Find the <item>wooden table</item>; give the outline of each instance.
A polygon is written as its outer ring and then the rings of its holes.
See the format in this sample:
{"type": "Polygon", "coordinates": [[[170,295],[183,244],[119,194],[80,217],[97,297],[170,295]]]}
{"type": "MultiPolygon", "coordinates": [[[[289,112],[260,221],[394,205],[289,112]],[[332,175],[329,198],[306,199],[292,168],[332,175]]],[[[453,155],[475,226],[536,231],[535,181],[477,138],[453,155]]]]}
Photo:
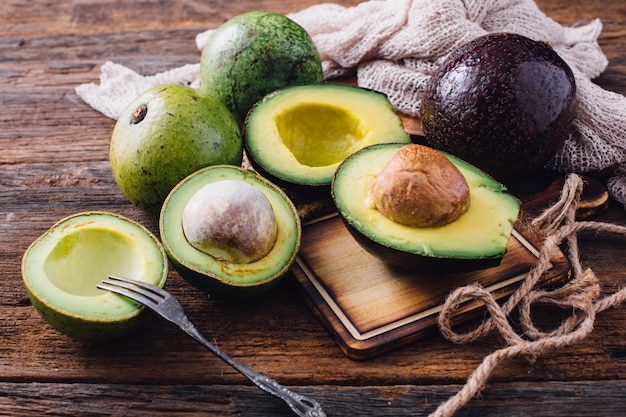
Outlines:
{"type": "MultiPolygon", "coordinates": [[[[121,195],[112,178],[108,161],[108,145],[114,122],[87,106],[74,92],[75,85],[98,80],[100,65],[111,59],[147,75],[199,60],[194,35],[246,10],[265,8],[284,13],[300,10],[316,1],[130,1],[78,0],[61,2],[5,0],[0,9],[0,416],[100,416],[184,416],[200,415],[291,416],[282,401],[269,397],[177,329],[155,318],[142,331],[122,340],[96,344],[73,341],[50,328],[32,307],[21,282],[20,259],[27,246],[59,219],[78,212],[97,209],[123,214],[157,231],[157,220],[135,208],[121,195]]],[[[485,355],[504,345],[497,335],[468,346],[456,346],[437,334],[371,360],[356,361],[346,358],[304,301],[291,278],[264,297],[240,304],[213,299],[190,287],[172,269],[167,288],[178,297],[199,329],[234,357],[290,387],[317,398],[329,416],[390,416],[427,415],[458,390],[485,355]]],[[[582,342],[538,357],[535,361],[513,360],[496,369],[485,390],[458,413],[465,416],[535,415],[548,416],[620,416],[626,411],[626,305],[600,313],[592,334],[582,342]]],[[[538,0],[541,9],[560,23],[569,24],[598,17],[605,24],[599,41],[611,64],[596,82],[607,89],[626,95],[626,11],[621,0],[594,1],[538,0]]],[[[581,235],[582,262],[600,276],[605,293],[626,285],[624,257],[626,242],[613,237],[588,233],[581,235]]],[[[599,220],[623,224],[626,220],[625,210],[614,201],[599,220]]],[[[356,0],[338,2],[355,6],[356,0]]]]}

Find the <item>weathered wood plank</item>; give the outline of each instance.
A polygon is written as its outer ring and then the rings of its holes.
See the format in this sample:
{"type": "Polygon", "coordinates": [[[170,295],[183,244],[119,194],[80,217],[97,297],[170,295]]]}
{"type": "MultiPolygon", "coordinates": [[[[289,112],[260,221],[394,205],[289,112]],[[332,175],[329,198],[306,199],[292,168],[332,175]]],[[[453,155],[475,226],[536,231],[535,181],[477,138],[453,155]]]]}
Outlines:
{"type": "MultiPolygon", "coordinates": [[[[157,1],[151,0],[138,2],[124,1],[100,1],[84,0],[69,2],[14,0],[5,0],[0,11],[0,19],[3,23],[0,35],[13,34],[24,36],[44,34],[49,35],[61,33],[92,33],[123,32],[139,30],[192,28],[202,30],[215,27],[237,14],[256,9],[264,9],[282,13],[288,13],[298,11],[318,1],[251,0],[234,2],[221,0],[206,2],[193,0],[182,2],[174,0],[157,1]]],[[[357,5],[361,0],[340,0],[334,2],[347,6],[357,5]]]]}
{"type": "MultiPolygon", "coordinates": [[[[81,384],[0,383],[0,414],[18,417],[30,417],[34,415],[67,416],[122,416],[127,417],[150,416],[220,416],[273,417],[293,415],[281,401],[266,394],[251,386],[197,385],[160,386],[148,385],[81,384]]],[[[458,415],[469,416],[517,416],[540,415],[544,417],[566,417],[582,415],[603,416],[620,416],[626,408],[626,385],[622,382],[573,382],[564,383],[494,384],[482,392],[480,398],[475,399],[458,415]]],[[[365,386],[290,387],[319,400],[328,415],[336,417],[373,416],[427,416],[458,389],[459,385],[400,385],[387,387],[365,386]]]]}

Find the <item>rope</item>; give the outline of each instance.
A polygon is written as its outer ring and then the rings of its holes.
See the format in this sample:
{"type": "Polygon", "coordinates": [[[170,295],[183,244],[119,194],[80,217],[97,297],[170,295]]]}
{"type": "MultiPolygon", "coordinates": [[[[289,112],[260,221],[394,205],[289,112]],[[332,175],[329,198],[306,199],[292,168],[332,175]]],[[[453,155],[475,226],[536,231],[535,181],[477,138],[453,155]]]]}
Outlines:
{"type": "Polygon", "coordinates": [[[601,291],[599,280],[591,269],[582,269],[579,252],[577,234],[582,231],[608,232],[626,237],[626,227],[607,223],[587,221],[576,221],[575,217],[583,187],[583,180],[576,174],[569,174],[566,180],[559,200],[534,220],[532,224],[548,232],[540,252],[537,262],[520,286],[502,305],[498,304],[492,295],[477,283],[456,289],[446,299],[438,320],[440,331],[449,340],[458,344],[465,344],[479,339],[496,330],[503,338],[507,346],[497,350],[487,356],[468,378],[463,388],[439,406],[431,417],[451,417],[484,388],[493,370],[504,361],[520,356],[535,358],[547,351],[574,344],[588,336],[593,329],[597,313],[626,302],[626,287],[599,300],[601,291]],[[553,290],[535,289],[537,282],[550,267],[550,257],[564,240],[567,245],[568,258],[572,267],[572,279],[562,286],[553,290]],[[473,329],[463,333],[456,333],[452,328],[451,319],[461,304],[470,298],[483,303],[490,316],[473,329]],[[536,303],[548,304],[571,310],[572,314],[562,321],[556,329],[545,333],[534,326],[531,316],[531,306],[536,303]],[[515,332],[507,318],[514,309],[518,309],[522,336],[515,332]]]}

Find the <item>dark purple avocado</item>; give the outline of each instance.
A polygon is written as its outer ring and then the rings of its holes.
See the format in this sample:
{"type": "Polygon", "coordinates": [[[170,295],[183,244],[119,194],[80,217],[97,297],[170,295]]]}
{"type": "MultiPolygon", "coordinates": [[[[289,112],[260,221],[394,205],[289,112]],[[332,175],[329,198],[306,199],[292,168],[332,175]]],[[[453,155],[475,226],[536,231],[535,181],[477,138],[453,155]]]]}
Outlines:
{"type": "Polygon", "coordinates": [[[575,116],[576,100],[576,88],[574,76],[571,69],[548,43],[509,33],[495,33],[476,38],[453,52],[430,80],[425,92],[421,108],[421,117],[425,139],[428,145],[450,153],[479,167],[500,181],[520,180],[538,173],[544,168],[567,135],[575,116]]]}

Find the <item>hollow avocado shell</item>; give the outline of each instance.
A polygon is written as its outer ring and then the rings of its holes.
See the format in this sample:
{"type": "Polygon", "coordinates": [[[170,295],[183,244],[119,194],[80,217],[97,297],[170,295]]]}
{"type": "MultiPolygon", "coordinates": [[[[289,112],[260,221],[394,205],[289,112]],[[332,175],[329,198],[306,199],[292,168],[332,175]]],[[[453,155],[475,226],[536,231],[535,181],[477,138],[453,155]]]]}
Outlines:
{"type": "Polygon", "coordinates": [[[22,260],[22,275],[25,288],[34,307],[51,326],[62,333],[76,339],[94,341],[121,337],[139,328],[143,320],[144,307],[119,295],[97,289],[96,285],[110,275],[118,275],[141,280],[164,288],[168,274],[168,266],[166,254],[158,239],[142,225],[121,215],[98,211],[91,211],[74,214],[59,221],[31,244],[24,254],[22,260]]]}
{"type": "Polygon", "coordinates": [[[376,91],[346,85],[321,84],[288,87],[272,92],[256,103],[246,118],[244,132],[244,144],[248,158],[255,169],[276,184],[290,189],[306,189],[310,193],[314,188],[327,193],[336,169],[341,161],[361,148],[377,143],[399,142],[410,143],[411,138],[404,128],[401,120],[386,96],[376,91]]]}

